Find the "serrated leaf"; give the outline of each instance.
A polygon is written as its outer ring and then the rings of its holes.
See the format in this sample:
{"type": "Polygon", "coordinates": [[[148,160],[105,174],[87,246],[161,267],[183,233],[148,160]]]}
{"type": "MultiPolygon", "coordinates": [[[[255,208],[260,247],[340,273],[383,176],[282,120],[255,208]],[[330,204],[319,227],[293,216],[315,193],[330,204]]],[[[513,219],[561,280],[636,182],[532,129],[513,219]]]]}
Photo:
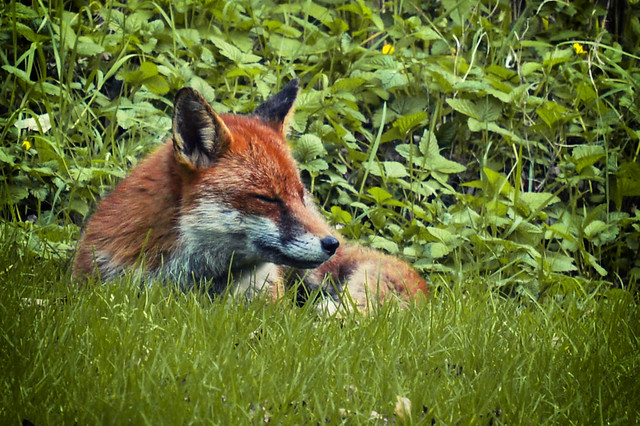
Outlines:
{"type": "Polygon", "coordinates": [[[552,129],[558,122],[562,122],[564,120],[567,109],[553,101],[547,101],[541,106],[536,109],[538,116],[552,129]]]}
{"type": "Polygon", "coordinates": [[[304,163],[312,160],[319,156],[326,155],[326,150],[323,143],[321,138],[314,134],[305,134],[299,138],[295,146],[295,151],[299,158],[302,163],[304,163]]]}
{"type": "Polygon", "coordinates": [[[236,64],[247,64],[259,62],[262,58],[251,53],[242,52],[239,48],[217,37],[212,37],[211,40],[216,46],[219,50],[220,54],[226,57],[236,64]]]}
{"type": "Polygon", "coordinates": [[[401,135],[404,135],[418,127],[424,124],[428,116],[426,112],[423,111],[405,116],[399,118],[394,122],[393,127],[397,128],[401,135]]]}
{"type": "Polygon", "coordinates": [[[600,220],[594,220],[587,225],[584,229],[584,234],[588,239],[592,239],[592,238],[600,233],[605,231],[609,227],[606,223],[600,220]]]}
{"type": "Polygon", "coordinates": [[[424,155],[422,167],[428,170],[447,174],[456,173],[460,173],[466,169],[466,167],[456,162],[447,159],[440,154],[437,140],[435,135],[429,131],[425,131],[419,145],[420,152],[424,155]]]}
{"type": "Polygon", "coordinates": [[[16,156],[13,155],[7,152],[5,147],[0,147],[0,163],[10,164],[11,166],[15,165],[15,162],[16,156]]]}
{"type": "Polygon", "coordinates": [[[406,169],[406,168],[402,163],[394,161],[384,161],[382,164],[384,168],[385,173],[388,178],[402,178],[408,176],[409,174],[406,169]]]}
{"type": "Polygon", "coordinates": [[[600,145],[580,145],[575,147],[572,151],[572,158],[576,165],[576,171],[579,173],[584,169],[594,164],[601,159],[605,157],[604,147],[600,145]]]}
{"type": "Polygon", "coordinates": [[[69,205],[69,209],[76,212],[81,214],[85,218],[88,214],[90,209],[89,206],[86,201],[79,199],[74,199],[70,201],[69,205]]]}
{"type": "Polygon", "coordinates": [[[158,67],[155,63],[149,62],[142,62],[137,70],[123,73],[123,78],[127,83],[136,84],[142,84],[145,80],[153,77],[158,75],[158,67]]]}
{"type": "Polygon", "coordinates": [[[384,89],[390,89],[395,87],[406,86],[408,83],[407,77],[402,73],[397,70],[382,69],[374,72],[374,74],[380,81],[384,89]]]}
{"type": "Polygon", "coordinates": [[[574,259],[571,257],[558,253],[551,252],[547,252],[545,255],[544,261],[549,268],[553,272],[571,272],[577,270],[574,259]]]}
{"type": "Polygon", "coordinates": [[[10,195],[11,202],[16,203],[28,197],[29,193],[29,192],[26,188],[21,185],[9,185],[8,190],[9,195],[10,195]]]}
{"type": "Polygon", "coordinates": [[[486,130],[499,134],[509,141],[514,142],[520,144],[525,144],[525,142],[520,136],[513,132],[509,130],[500,127],[494,122],[481,122],[475,119],[470,117],[468,120],[468,124],[469,130],[476,132],[486,130]]]}
{"type": "Polygon", "coordinates": [[[415,37],[421,40],[430,41],[435,40],[439,40],[442,38],[436,31],[429,27],[424,26],[420,26],[413,34],[415,37]]]}
{"type": "Polygon", "coordinates": [[[185,42],[183,45],[187,47],[196,46],[200,45],[202,40],[201,39],[199,30],[188,28],[182,28],[180,29],[176,29],[175,31],[178,36],[178,39],[185,42]]]}
{"type": "Polygon", "coordinates": [[[477,120],[482,121],[480,114],[477,109],[476,104],[472,101],[468,99],[447,99],[447,103],[455,110],[465,115],[476,119],[477,120]]]}
{"type": "Polygon", "coordinates": [[[325,160],[320,158],[316,158],[300,165],[301,169],[311,172],[318,172],[326,170],[329,168],[328,164],[325,160]]]}
{"type": "Polygon", "coordinates": [[[518,201],[519,203],[519,207],[521,207],[520,204],[526,207],[527,212],[524,214],[528,215],[535,211],[539,211],[550,205],[560,202],[560,199],[556,196],[550,193],[546,193],[520,192],[518,201]]]}
{"type": "Polygon", "coordinates": [[[448,174],[460,173],[466,170],[466,167],[454,161],[449,160],[444,157],[440,155],[439,156],[426,159],[425,164],[425,168],[438,172],[448,174]]]}

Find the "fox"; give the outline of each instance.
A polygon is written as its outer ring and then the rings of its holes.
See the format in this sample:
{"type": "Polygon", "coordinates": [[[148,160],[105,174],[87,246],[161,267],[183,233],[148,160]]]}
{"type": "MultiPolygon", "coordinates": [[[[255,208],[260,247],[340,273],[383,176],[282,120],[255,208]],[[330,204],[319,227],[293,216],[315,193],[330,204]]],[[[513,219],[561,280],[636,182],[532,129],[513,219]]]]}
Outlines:
{"type": "Polygon", "coordinates": [[[218,114],[196,90],[185,86],[175,95],[171,137],[138,164],[112,192],[101,200],[82,231],[73,262],[72,275],[81,280],[93,276],[104,281],[113,279],[131,270],[150,280],[158,278],[175,282],[186,290],[207,283],[210,293],[221,294],[232,284],[236,290],[256,293],[264,289],[275,299],[298,283],[309,292],[318,290],[332,301],[334,308],[340,305],[346,291],[357,308],[361,310],[395,296],[404,302],[427,295],[427,282],[409,265],[398,258],[346,241],[324,218],[301,179],[300,171],[286,140],[300,90],[299,79],[295,78],[248,115],[218,114]]]}

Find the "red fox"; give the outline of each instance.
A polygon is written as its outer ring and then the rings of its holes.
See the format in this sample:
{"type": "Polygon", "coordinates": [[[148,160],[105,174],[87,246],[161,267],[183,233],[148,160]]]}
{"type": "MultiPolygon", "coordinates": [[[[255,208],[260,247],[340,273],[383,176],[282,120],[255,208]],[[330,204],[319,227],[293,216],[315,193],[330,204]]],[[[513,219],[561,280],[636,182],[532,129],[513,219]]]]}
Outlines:
{"type": "Polygon", "coordinates": [[[172,137],[144,160],[102,201],[84,229],[73,264],[73,276],[80,278],[95,274],[106,280],[116,277],[128,269],[135,269],[148,278],[158,277],[178,282],[186,289],[205,281],[212,284],[212,292],[223,292],[230,281],[246,285],[265,279],[275,295],[296,280],[302,280],[310,290],[320,287],[338,303],[346,286],[357,307],[364,308],[377,298],[382,301],[394,293],[406,301],[418,294],[427,295],[427,284],[410,266],[396,258],[353,244],[345,244],[334,229],[323,219],[301,181],[298,168],[285,139],[299,90],[298,79],[293,79],[278,93],[262,104],[249,116],[217,114],[198,92],[190,88],[181,88],[175,99],[172,137]],[[266,271],[256,277],[256,268],[266,271]]]}

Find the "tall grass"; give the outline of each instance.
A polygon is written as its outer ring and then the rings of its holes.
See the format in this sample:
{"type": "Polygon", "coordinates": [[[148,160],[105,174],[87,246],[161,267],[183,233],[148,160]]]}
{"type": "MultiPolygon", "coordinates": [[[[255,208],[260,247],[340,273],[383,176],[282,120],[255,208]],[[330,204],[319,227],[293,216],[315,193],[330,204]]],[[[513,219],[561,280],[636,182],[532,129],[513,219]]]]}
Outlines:
{"type": "Polygon", "coordinates": [[[640,421],[638,390],[640,316],[637,303],[625,290],[608,290],[596,298],[580,293],[540,302],[503,298],[486,289],[482,281],[466,282],[466,290],[443,285],[426,306],[402,310],[391,303],[371,318],[354,314],[340,318],[321,316],[311,307],[299,308],[286,298],[278,302],[208,299],[205,295],[178,292],[163,286],[141,289],[128,278],[102,285],[68,284],[65,264],[41,259],[18,259],[10,243],[2,246],[2,282],[0,290],[0,372],[3,379],[0,394],[0,424],[15,424],[27,420],[35,424],[183,424],[187,423],[246,424],[384,423],[391,422],[452,424],[635,423],[640,421]],[[410,401],[408,412],[396,407],[399,401],[410,401]]]}

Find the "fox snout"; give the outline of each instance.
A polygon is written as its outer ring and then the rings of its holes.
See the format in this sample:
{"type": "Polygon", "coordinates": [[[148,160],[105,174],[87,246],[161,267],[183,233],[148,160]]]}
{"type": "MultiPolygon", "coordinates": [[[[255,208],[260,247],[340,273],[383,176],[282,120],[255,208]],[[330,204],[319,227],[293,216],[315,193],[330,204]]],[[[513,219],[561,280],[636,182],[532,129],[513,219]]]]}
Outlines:
{"type": "Polygon", "coordinates": [[[267,226],[262,226],[263,233],[255,236],[259,255],[263,260],[300,269],[311,269],[316,268],[330,259],[336,252],[340,244],[337,238],[329,235],[322,238],[310,233],[305,233],[288,237],[284,239],[276,233],[264,232],[264,228],[269,228],[268,224],[267,226]]]}

